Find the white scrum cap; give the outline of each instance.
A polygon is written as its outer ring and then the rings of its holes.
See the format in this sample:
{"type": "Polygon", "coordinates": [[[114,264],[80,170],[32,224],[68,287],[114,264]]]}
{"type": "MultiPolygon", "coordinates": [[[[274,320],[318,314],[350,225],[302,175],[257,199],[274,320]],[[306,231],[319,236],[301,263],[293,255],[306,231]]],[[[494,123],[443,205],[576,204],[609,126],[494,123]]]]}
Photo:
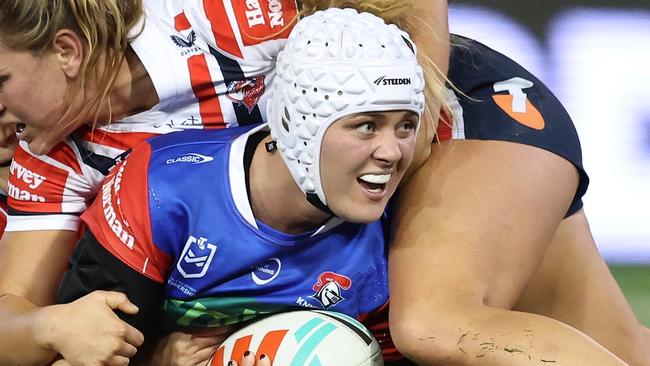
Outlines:
{"type": "Polygon", "coordinates": [[[278,55],[277,68],[277,77],[272,88],[267,111],[271,133],[284,160],[297,184],[308,197],[315,195],[323,205],[327,205],[320,177],[320,151],[323,137],[330,125],[340,118],[357,113],[398,110],[409,110],[421,115],[424,108],[424,79],[422,70],[416,59],[416,49],[408,34],[394,25],[388,25],[380,18],[369,13],[359,13],[353,9],[332,8],[301,19],[292,31],[284,48],[278,55]]]}

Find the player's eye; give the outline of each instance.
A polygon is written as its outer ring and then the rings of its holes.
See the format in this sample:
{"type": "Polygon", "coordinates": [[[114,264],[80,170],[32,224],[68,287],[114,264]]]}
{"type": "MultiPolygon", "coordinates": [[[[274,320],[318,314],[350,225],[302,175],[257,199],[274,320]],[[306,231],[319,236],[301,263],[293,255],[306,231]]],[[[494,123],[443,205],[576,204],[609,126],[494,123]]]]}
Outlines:
{"type": "Polygon", "coordinates": [[[375,127],[374,123],[370,122],[363,122],[365,123],[358,124],[356,128],[357,130],[358,131],[365,134],[370,134],[374,132],[375,131],[375,127]]]}

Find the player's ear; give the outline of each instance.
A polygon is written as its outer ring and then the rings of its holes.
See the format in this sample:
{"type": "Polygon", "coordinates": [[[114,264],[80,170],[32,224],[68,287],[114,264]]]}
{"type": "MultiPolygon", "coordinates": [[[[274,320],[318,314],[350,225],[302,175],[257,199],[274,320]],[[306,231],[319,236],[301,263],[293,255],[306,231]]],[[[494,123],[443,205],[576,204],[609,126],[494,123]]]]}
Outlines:
{"type": "Polygon", "coordinates": [[[55,54],[61,68],[69,78],[75,78],[79,73],[83,63],[84,53],[83,43],[78,35],[73,31],[69,29],[62,29],[57,31],[51,44],[52,50],[55,54]]]}

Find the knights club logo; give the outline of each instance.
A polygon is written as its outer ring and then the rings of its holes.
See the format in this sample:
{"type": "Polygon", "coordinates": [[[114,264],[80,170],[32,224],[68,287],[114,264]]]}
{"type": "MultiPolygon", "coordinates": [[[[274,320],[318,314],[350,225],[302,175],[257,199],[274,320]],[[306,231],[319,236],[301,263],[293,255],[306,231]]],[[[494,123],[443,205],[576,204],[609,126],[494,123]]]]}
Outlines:
{"type": "Polygon", "coordinates": [[[346,299],[342,295],[342,290],[348,290],[352,284],[352,280],[346,276],[327,271],[320,274],[317,281],[313,286],[312,289],[317,292],[313,295],[311,297],[319,301],[324,308],[327,309],[346,299]]]}
{"type": "Polygon", "coordinates": [[[230,82],[232,83],[228,84],[226,97],[236,104],[246,106],[250,114],[259,101],[266,88],[264,75],[260,75],[252,79],[248,79],[230,82]]]}

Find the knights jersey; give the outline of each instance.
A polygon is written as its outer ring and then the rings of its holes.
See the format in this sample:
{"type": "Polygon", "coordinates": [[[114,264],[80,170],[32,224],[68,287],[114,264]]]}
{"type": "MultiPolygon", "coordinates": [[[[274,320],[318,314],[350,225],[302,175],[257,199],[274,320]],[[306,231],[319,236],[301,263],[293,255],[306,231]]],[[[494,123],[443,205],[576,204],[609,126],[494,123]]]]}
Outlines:
{"type": "MultiPolygon", "coordinates": [[[[189,131],[157,137],[138,147],[111,171],[103,185],[97,199],[81,217],[98,244],[136,273],[162,285],[164,294],[163,323],[175,327],[209,327],[236,324],[259,315],[285,311],[292,308],[323,309],[340,312],[364,320],[385,309],[388,299],[386,241],[382,220],[366,224],[352,224],[334,218],[315,231],[297,235],[288,235],[268,227],[254,218],[246,189],[244,158],[247,140],[266,125],[255,128],[243,127],[217,131],[189,131]]],[[[367,326],[377,332],[378,339],[389,340],[386,315],[384,311],[380,320],[384,327],[367,326]]],[[[62,288],[70,287],[70,275],[65,275],[62,288]]],[[[391,342],[385,342],[386,353],[395,352],[391,342]]],[[[95,278],[81,281],[95,283],[95,278]]]]}
{"type": "Polygon", "coordinates": [[[451,119],[443,117],[439,123],[437,134],[437,140],[464,139],[495,140],[514,142],[537,147],[551,152],[571,162],[576,168],[580,177],[579,186],[567,214],[568,217],[582,208],[582,197],[585,193],[589,182],[588,176],[583,168],[580,142],[572,120],[560,102],[542,82],[514,61],[476,41],[458,36],[452,36],[452,46],[448,78],[454,86],[446,89],[451,112],[451,119]]]}
{"type": "Polygon", "coordinates": [[[31,153],[25,143],[21,142],[10,169],[9,195],[10,215],[7,231],[51,230],[77,230],[79,214],[84,211],[96,193],[114,159],[131,147],[151,136],[186,129],[212,129],[266,122],[267,89],[273,80],[276,54],[281,50],[297,16],[296,0],[144,0],[144,18],[132,30],[135,39],[129,44],[148,72],[160,102],[151,109],[96,128],[81,128],[46,155],[40,156],[31,153]]]}

